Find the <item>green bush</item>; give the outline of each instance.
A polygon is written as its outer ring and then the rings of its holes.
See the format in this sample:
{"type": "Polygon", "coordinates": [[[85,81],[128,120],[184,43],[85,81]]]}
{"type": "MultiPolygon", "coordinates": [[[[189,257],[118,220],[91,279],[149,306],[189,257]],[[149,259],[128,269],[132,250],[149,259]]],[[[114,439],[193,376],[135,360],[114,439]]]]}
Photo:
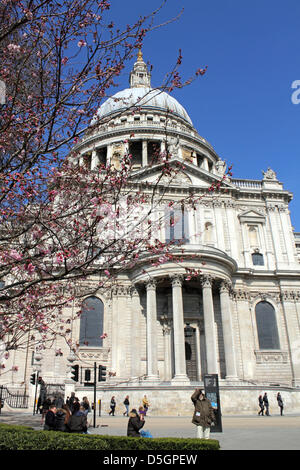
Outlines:
{"type": "Polygon", "coordinates": [[[102,435],[93,435],[71,434],[53,431],[37,431],[25,426],[9,425],[0,423],[0,450],[110,450],[147,450],[156,451],[209,450],[219,450],[219,441],[211,439],[207,440],[197,439],[173,438],[139,438],[102,435]]]}

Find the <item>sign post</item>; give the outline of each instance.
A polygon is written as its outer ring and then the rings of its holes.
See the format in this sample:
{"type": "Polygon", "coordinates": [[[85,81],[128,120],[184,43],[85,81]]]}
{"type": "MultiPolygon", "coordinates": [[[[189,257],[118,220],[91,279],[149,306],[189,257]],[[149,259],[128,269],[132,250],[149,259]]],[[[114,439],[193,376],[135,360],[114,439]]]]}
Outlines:
{"type": "Polygon", "coordinates": [[[222,426],[221,411],[219,391],[218,374],[209,374],[204,376],[204,387],[206,396],[210,401],[213,408],[216,420],[215,425],[211,427],[211,432],[222,432],[222,426]]]}

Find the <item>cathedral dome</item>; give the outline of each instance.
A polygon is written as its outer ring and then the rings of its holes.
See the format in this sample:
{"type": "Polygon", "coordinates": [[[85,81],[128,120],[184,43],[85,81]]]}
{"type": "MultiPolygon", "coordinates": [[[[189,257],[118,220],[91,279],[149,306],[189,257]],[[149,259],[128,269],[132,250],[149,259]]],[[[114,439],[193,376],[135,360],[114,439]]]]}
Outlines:
{"type": "Polygon", "coordinates": [[[136,87],[134,88],[127,88],[117,93],[107,100],[99,109],[97,113],[98,119],[102,119],[105,117],[117,112],[121,112],[127,109],[145,109],[149,111],[160,110],[164,112],[168,112],[187,121],[191,125],[193,125],[191,120],[183,106],[174,98],[165,92],[158,89],[153,89],[149,87],[136,87]]]}
{"type": "Polygon", "coordinates": [[[127,88],[117,93],[104,102],[99,109],[93,119],[91,125],[96,124],[97,121],[114,114],[123,112],[127,110],[141,109],[149,111],[161,111],[164,113],[170,113],[176,117],[182,118],[192,126],[192,122],[188,114],[182,105],[174,98],[167,93],[159,89],[155,89],[151,87],[151,75],[142,57],[141,51],[139,51],[138,57],[130,74],[130,88],[127,88]]]}

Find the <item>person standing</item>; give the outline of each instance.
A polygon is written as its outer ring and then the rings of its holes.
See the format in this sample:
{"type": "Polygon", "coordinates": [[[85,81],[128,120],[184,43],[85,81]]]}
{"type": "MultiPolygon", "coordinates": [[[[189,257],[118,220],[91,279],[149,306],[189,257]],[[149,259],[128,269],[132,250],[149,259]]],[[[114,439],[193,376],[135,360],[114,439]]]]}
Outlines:
{"type": "Polygon", "coordinates": [[[41,424],[43,424],[46,415],[49,410],[52,403],[50,398],[49,397],[44,400],[42,408],[42,413],[41,424]]]}
{"type": "Polygon", "coordinates": [[[60,408],[62,408],[64,404],[64,399],[62,394],[58,394],[54,399],[54,403],[57,409],[60,408]]]}
{"type": "Polygon", "coordinates": [[[79,402],[79,399],[75,396],[75,392],[71,392],[71,396],[67,402],[67,404],[71,412],[72,413],[73,413],[74,405],[77,402],[79,402]]]}
{"type": "Polygon", "coordinates": [[[210,431],[210,427],[214,424],[216,420],[214,412],[211,403],[205,396],[204,392],[200,389],[196,389],[194,393],[192,394],[191,399],[194,405],[194,413],[192,419],[192,423],[197,426],[197,438],[209,439],[210,431]]]}
{"type": "Polygon", "coordinates": [[[259,403],[260,411],[258,412],[258,416],[259,415],[263,416],[264,414],[264,404],[262,395],[259,395],[258,401],[259,403]]]}
{"type": "Polygon", "coordinates": [[[144,415],[145,417],[149,408],[150,404],[146,395],[144,395],[142,402],[144,409],[144,415]]]}
{"type": "Polygon", "coordinates": [[[128,418],[129,408],[129,398],[128,394],[125,398],[124,402],[123,403],[125,406],[126,410],[123,414],[124,417],[126,415],[128,418]]]}
{"type": "Polygon", "coordinates": [[[269,414],[269,403],[267,395],[267,394],[265,391],[263,398],[263,402],[266,409],[265,415],[267,416],[271,416],[269,414]]]}
{"type": "Polygon", "coordinates": [[[111,412],[110,410],[109,415],[115,416],[115,413],[114,415],[115,411],[116,403],[115,398],[116,397],[112,396],[110,403],[111,412]]]}
{"type": "Polygon", "coordinates": [[[278,392],[277,397],[278,406],[279,406],[280,410],[280,414],[282,417],[283,413],[283,402],[280,392],[278,392]]]}

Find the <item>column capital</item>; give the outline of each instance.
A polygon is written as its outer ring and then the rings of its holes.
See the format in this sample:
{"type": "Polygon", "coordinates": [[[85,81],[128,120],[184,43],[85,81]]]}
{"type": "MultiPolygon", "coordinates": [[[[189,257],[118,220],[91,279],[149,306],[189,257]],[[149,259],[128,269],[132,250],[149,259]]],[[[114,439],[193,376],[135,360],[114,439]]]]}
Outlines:
{"type": "Polygon", "coordinates": [[[213,279],[211,275],[204,275],[200,278],[200,282],[202,286],[202,288],[208,287],[211,288],[212,286],[213,279]]]}
{"type": "Polygon", "coordinates": [[[137,284],[133,283],[132,283],[130,288],[130,292],[132,297],[135,296],[139,296],[139,293],[137,284]]]}
{"type": "Polygon", "coordinates": [[[152,278],[148,280],[145,283],[146,288],[147,292],[149,290],[156,290],[156,287],[157,283],[155,279],[152,278]]]}
{"type": "Polygon", "coordinates": [[[170,279],[172,284],[172,287],[181,287],[183,283],[184,277],[184,275],[178,274],[173,274],[175,275],[170,275],[170,279]]]}
{"type": "Polygon", "coordinates": [[[230,281],[226,280],[222,280],[220,284],[220,293],[224,293],[225,292],[229,294],[230,293],[232,289],[232,285],[230,281]]]}

